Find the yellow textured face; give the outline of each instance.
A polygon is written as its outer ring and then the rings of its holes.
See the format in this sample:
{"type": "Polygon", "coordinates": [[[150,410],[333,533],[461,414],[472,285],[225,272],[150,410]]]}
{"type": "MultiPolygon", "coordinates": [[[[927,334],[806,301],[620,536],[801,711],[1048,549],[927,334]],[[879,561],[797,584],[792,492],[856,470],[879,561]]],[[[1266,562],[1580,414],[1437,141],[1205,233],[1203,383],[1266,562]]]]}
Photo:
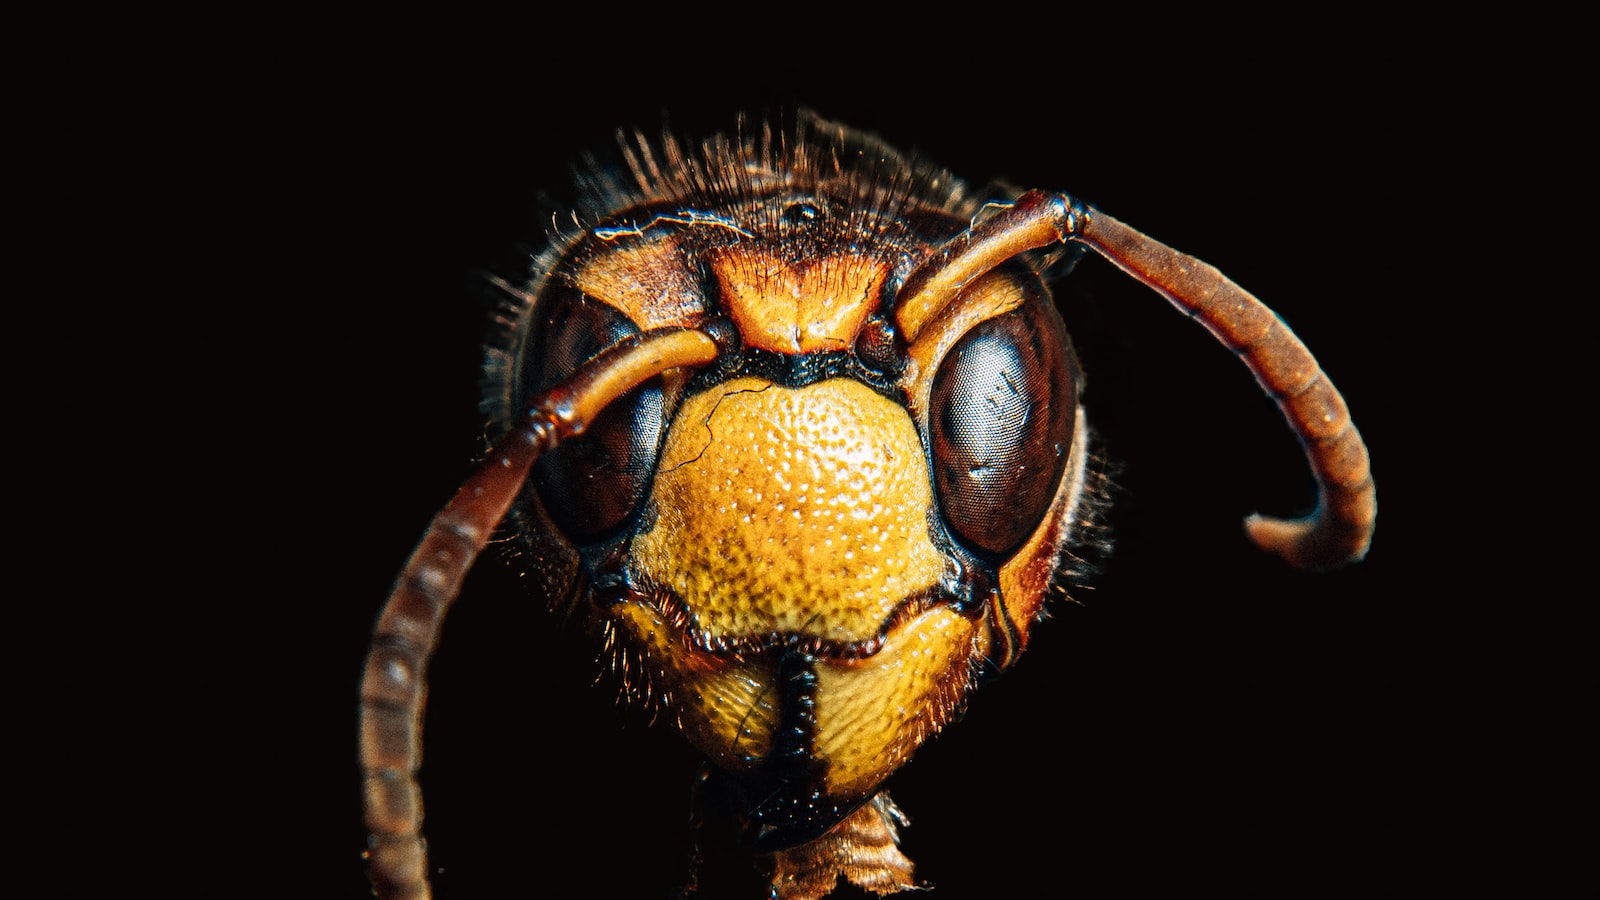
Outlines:
{"type": "Polygon", "coordinates": [[[688,400],[678,414],[659,463],[653,493],[657,515],[653,528],[634,539],[633,554],[638,574],[677,597],[708,644],[787,633],[843,643],[868,641],[877,636],[901,601],[936,584],[945,563],[929,537],[929,516],[933,500],[922,444],[906,411],[855,380],[835,379],[792,390],[753,378],[737,378],[688,400]]]}
{"type": "Polygon", "coordinates": [[[633,539],[634,571],[648,587],[671,596],[686,616],[676,625],[656,609],[626,603],[613,610],[616,622],[657,660],[677,699],[675,709],[688,737],[722,767],[735,770],[758,766],[774,747],[775,733],[797,702],[808,706],[808,755],[824,775],[816,787],[836,799],[867,796],[950,716],[967,687],[982,622],[944,605],[924,609],[913,602],[932,595],[947,563],[929,536],[932,491],[922,444],[905,409],[854,380],[836,379],[792,389],[754,378],[737,378],[687,400],[667,440],[652,493],[656,517],[652,527],[633,539]],[[815,682],[802,699],[784,690],[772,646],[798,637],[812,641],[807,665],[815,682]]]}

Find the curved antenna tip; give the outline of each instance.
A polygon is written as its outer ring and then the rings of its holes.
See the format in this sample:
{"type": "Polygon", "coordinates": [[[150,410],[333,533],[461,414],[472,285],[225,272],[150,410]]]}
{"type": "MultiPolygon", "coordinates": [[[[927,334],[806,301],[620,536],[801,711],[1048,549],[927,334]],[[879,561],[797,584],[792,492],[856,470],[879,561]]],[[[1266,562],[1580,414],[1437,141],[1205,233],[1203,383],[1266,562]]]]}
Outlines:
{"type": "Polygon", "coordinates": [[[1371,531],[1340,528],[1317,515],[1296,519],[1285,519],[1252,514],[1243,521],[1248,538],[1261,549],[1277,556],[1296,568],[1311,571],[1326,571],[1359,562],[1364,558],[1370,545],[1371,531]]]}

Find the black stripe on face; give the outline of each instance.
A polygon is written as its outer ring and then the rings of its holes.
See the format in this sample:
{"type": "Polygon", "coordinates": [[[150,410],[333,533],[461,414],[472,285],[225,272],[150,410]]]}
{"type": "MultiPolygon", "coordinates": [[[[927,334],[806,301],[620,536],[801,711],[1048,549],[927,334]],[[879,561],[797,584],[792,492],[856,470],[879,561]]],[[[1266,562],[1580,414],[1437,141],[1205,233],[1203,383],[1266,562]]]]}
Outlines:
{"type": "Polygon", "coordinates": [[[871,798],[833,798],[826,796],[826,765],[814,756],[816,722],[815,715],[817,680],[813,657],[796,649],[781,650],[776,678],[781,697],[781,718],[771,751],[757,771],[737,775],[716,771],[706,786],[716,803],[725,804],[735,820],[739,843],[756,852],[773,852],[815,840],[871,798]]]}

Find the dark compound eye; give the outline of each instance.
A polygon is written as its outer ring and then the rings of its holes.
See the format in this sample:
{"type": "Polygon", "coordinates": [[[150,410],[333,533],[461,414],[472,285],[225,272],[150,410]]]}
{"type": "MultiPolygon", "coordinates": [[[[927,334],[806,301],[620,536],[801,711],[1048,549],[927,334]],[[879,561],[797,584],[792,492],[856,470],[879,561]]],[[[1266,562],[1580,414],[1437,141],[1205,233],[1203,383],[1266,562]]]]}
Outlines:
{"type": "MultiPolygon", "coordinates": [[[[531,477],[545,510],[567,538],[581,547],[606,538],[628,519],[640,502],[655,466],[663,423],[662,394],[659,385],[651,381],[615,401],[599,415],[582,437],[565,442],[542,456],[536,463],[531,477]]],[[[520,402],[538,396],[575,373],[580,366],[620,339],[640,332],[637,327],[617,310],[572,291],[546,298],[542,326],[530,335],[519,362],[520,402]]]]}
{"type": "Polygon", "coordinates": [[[952,534],[979,555],[998,562],[1012,553],[1031,535],[1049,509],[1071,454],[1079,382],[1064,328],[1054,308],[1044,303],[1031,303],[1017,310],[982,322],[962,337],[945,357],[932,385],[930,415],[934,479],[946,523],[952,534]]]}

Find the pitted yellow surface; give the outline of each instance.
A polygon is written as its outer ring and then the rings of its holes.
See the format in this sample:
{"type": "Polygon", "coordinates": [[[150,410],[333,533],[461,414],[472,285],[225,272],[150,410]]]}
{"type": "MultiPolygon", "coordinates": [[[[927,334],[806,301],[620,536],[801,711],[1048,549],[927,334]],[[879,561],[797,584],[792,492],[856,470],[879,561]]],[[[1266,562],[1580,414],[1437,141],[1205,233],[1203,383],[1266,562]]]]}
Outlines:
{"type": "Polygon", "coordinates": [[[642,574],[677,594],[707,637],[732,639],[790,632],[845,642],[874,638],[894,607],[910,594],[936,584],[943,564],[927,533],[932,493],[921,443],[904,409],[851,379],[836,379],[791,390],[754,378],[736,379],[685,401],[669,434],[653,488],[658,518],[652,530],[636,537],[632,552],[642,574]]]}
{"type": "Polygon", "coordinates": [[[968,684],[966,664],[973,654],[977,620],[961,616],[946,605],[931,608],[895,629],[879,652],[865,659],[847,662],[821,660],[817,662],[816,720],[814,756],[827,764],[828,792],[834,796],[857,796],[872,791],[924,741],[948,722],[968,684]]]}

